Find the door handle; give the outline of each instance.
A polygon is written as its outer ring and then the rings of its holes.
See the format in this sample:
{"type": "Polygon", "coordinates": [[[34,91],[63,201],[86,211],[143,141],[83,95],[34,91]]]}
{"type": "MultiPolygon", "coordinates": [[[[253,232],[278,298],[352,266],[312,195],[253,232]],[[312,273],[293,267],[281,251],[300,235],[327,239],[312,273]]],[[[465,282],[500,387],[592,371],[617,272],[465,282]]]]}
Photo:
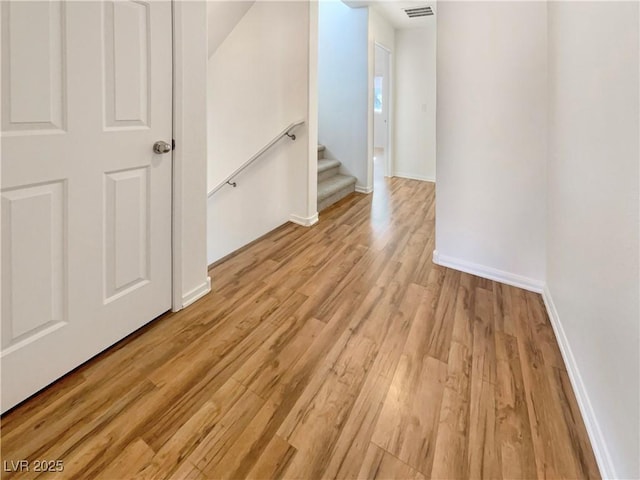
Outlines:
{"type": "Polygon", "coordinates": [[[154,143],[153,148],[154,153],[159,154],[164,154],[169,152],[173,149],[172,148],[171,144],[168,143],[163,141],[158,141],[154,143]]]}

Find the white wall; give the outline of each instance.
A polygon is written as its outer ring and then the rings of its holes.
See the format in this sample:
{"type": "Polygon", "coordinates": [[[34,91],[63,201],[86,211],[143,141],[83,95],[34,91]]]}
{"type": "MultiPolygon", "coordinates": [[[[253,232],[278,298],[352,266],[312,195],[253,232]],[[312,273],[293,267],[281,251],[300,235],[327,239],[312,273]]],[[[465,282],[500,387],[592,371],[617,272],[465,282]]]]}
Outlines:
{"type": "Polygon", "coordinates": [[[595,449],[603,475],[618,478],[640,478],[640,391],[639,220],[639,131],[639,3],[595,2],[550,2],[549,6],[550,140],[548,171],[547,294],[553,303],[579,378],[577,392],[589,401],[592,411],[586,411],[585,420],[591,426],[595,449]],[[603,447],[606,443],[610,459],[603,447]]]}
{"type": "MultiPolygon", "coordinates": [[[[209,135],[208,184],[210,190],[259,150],[291,122],[308,118],[309,3],[305,2],[256,2],[209,59],[208,72],[209,79],[208,128],[209,135]]],[[[292,215],[304,219],[308,217],[309,144],[306,124],[296,130],[297,141],[293,142],[285,137],[256,163],[236,178],[238,188],[226,186],[208,200],[208,261],[213,262],[286,222],[292,215]]]]}
{"type": "Polygon", "coordinates": [[[208,28],[208,52],[209,56],[213,55],[220,45],[255,2],[255,0],[247,1],[237,0],[227,1],[207,1],[208,28]]]}
{"type": "Polygon", "coordinates": [[[369,26],[372,42],[380,44],[392,52],[395,50],[395,29],[383,15],[374,7],[369,7],[369,26]]]}
{"type": "Polygon", "coordinates": [[[186,2],[176,2],[174,9],[175,40],[174,75],[175,102],[174,107],[174,135],[178,145],[174,153],[174,164],[173,185],[174,189],[173,260],[173,280],[174,286],[173,309],[177,310],[187,305],[209,291],[209,281],[207,269],[206,234],[206,207],[207,135],[206,127],[207,71],[207,42],[206,3],[199,1],[186,2]]]}
{"type": "Polygon", "coordinates": [[[368,60],[368,9],[364,8],[352,9],[339,1],[332,0],[319,2],[318,63],[318,141],[326,146],[326,157],[341,160],[343,171],[357,178],[357,187],[364,188],[369,187],[368,174],[368,117],[369,113],[368,60]]]}
{"type": "Polygon", "coordinates": [[[394,175],[422,180],[435,181],[436,173],[436,16],[430,18],[429,27],[396,31],[395,92],[395,134],[394,175]]]}
{"type": "Polygon", "coordinates": [[[547,92],[546,2],[440,2],[438,6],[437,101],[437,165],[436,262],[469,269],[532,288],[540,288],[545,277],[545,188],[547,92]]]}
{"type": "Polygon", "coordinates": [[[388,175],[389,165],[393,165],[394,135],[394,127],[393,120],[394,116],[393,93],[395,86],[394,72],[395,54],[395,28],[378,9],[381,6],[370,6],[368,18],[369,55],[368,84],[368,150],[367,154],[368,160],[367,185],[373,186],[373,152],[374,144],[380,145],[374,137],[386,134],[379,129],[384,124],[380,120],[379,114],[374,113],[373,102],[373,86],[376,66],[378,65],[375,45],[379,44],[390,52],[389,60],[390,64],[388,86],[389,93],[388,98],[388,132],[387,130],[389,148],[384,157],[384,174],[388,175]]]}

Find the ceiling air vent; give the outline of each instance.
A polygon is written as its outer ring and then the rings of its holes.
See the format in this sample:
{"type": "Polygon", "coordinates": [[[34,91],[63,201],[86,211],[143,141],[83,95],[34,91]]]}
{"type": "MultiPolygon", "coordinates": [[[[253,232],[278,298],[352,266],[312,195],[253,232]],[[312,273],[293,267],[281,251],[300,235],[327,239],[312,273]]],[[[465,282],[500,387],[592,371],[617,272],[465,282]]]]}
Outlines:
{"type": "Polygon", "coordinates": [[[403,9],[408,16],[408,17],[412,18],[428,16],[434,15],[431,6],[424,6],[407,8],[403,9]]]}

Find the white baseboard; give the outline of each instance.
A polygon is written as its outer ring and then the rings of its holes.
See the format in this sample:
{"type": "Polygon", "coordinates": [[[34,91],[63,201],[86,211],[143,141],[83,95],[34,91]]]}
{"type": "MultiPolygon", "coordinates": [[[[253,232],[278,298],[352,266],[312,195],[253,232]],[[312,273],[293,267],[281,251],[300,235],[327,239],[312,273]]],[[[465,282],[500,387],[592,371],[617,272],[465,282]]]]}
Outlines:
{"type": "Polygon", "coordinates": [[[439,254],[437,250],[433,251],[433,262],[439,265],[461,271],[484,278],[520,288],[538,293],[542,293],[544,286],[544,282],[519,275],[455,258],[439,254]]]}
{"type": "Polygon", "coordinates": [[[356,185],[355,190],[356,192],[365,194],[369,194],[373,192],[373,186],[360,186],[356,185]]]}
{"type": "Polygon", "coordinates": [[[591,404],[570,346],[548,287],[546,284],[543,289],[542,295],[550,321],[556,337],[581,414],[584,421],[602,479],[611,479],[618,478],[606,444],[591,404]]]}
{"type": "Polygon", "coordinates": [[[436,180],[435,176],[425,176],[395,171],[392,176],[410,179],[431,182],[435,184],[436,180]]]}
{"type": "Polygon", "coordinates": [[[317,212],[310,217],[302,217],[297,215],[291,214],[289,220],[294,223],[302,226],[309,227],[313,225],[318,222],[318,214],[317,212]]]}
{"type": "Polygon", "coordinates": [[[589,398],[556,308],[547,285],[543,282],[518,275],[440,254],[436,249],[433,253],[433,262],[439,265],[451,268],[492,280],[542,294],[545,306],[570,379],[571,384],[594,452],[600,473],[603,479],[611,479],[618,478],[610,455],[589,398]]]}
{"type": "Polygon", "coordinates": [[[185,308],[192,304],[207,294],[211,291],[211,278],[207,277],[205,282],[199,286],[187,293],[183,295],[182,300],[182,308],[185,308]]]}

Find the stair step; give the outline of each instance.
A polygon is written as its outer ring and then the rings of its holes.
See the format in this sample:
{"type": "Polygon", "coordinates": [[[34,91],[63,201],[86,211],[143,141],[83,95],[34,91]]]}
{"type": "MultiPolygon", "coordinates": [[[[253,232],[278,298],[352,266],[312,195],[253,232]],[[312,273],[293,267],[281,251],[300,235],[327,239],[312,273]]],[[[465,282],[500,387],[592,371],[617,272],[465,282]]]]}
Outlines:
{"type": "Polygon", "coordinates": [[[317,155],[318,159],[324,159],[325,146],[320,144],[318,144],[318,151],[317,155]]]}
{"type": "Polygon", "coordinates": [[[318,162],[318,167],[317,180],[318,184],[323,181],[328,179],[340,173],[340,167],[341,163],[337,160],[327,159],[319,159],[318,162]]]}
{"type": "Polygon", "coordinates": [[[332,159],[321,159],[319,160],[318,161],[318,170],[317,168],[318,174],[319,174],[336,167],[340,167],[341,163],[340,161],[332,159]]]}
{"type": "Polygon", "coordinates": [[[356,178],[352,176],[338,174],[331,177],[318,183],[318,192],[317,196],[318,202],[318,211],[320,211],[335,203],[355,191],[356,178]]]}
{"type": "Polygon", "coordinates": [[[352,176],[338,174],[330,178],[319,183],[317,191],[319,201],[323,200],[335,193],[343,188],[353,185],[355,189],[356,178],[352,176]]]}

